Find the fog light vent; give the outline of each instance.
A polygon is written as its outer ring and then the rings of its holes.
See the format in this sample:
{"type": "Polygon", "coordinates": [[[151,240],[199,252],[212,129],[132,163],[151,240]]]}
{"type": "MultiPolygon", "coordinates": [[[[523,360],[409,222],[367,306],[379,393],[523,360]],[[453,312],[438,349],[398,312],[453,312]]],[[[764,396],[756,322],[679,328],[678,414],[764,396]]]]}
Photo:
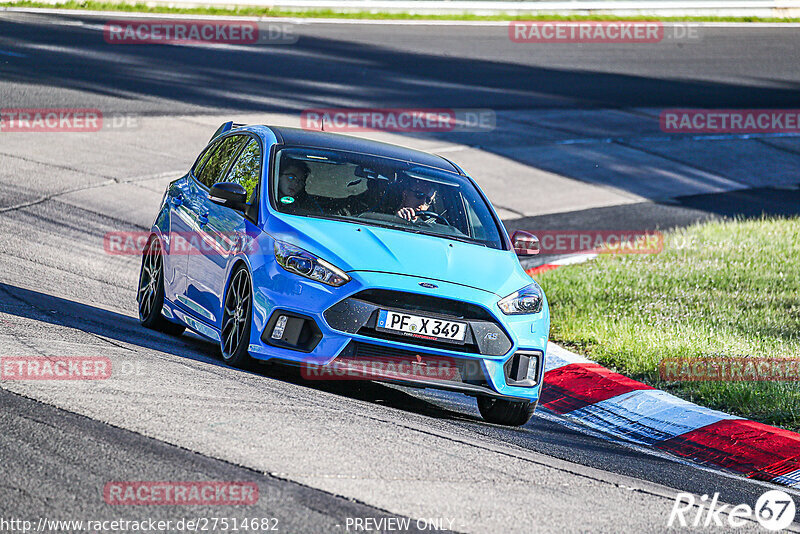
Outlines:
{"type": "Polygon", "coordinates": [[[538,359],[535,355],[534,357],[529,358],[528,370],[527,371],[526,379],[533,381],[535,383],[538,379],[538,359]]]}
{"type": "Polygon", "coordinates": [[[313,318],[291,312],[280,310],[273,313],[262,333],[261,339],[266,343],[273,346],[305,352],[312,352],[322,338],[322,333],[313,318]]]}
{"type": "Polygon", "coordinates": [[[518,352],[513,355],[506,363],[504,367],[507,385],[521,387],[533,387],[539,384],[542,360],[542,352],[536,352],[524,353],[518,352]]]}
{"type": "Polygon", "coordinates": [[[276,322],[271,336],[272,339],[275,340],[281,339],[284,333],[288,318],[286,315],[281,315],[276,322]]]}

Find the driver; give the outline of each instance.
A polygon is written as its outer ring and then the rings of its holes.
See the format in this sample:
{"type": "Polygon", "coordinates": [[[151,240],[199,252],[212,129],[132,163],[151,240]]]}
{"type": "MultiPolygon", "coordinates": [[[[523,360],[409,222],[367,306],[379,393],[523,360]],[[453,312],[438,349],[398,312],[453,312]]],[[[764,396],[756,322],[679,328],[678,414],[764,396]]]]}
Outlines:
{"type": "Polygon", "coordinates": [[[428,211],[436,196],[436,191],[432,185],[426,181],[414,180],[408,186],[403,189],[399,207],[396,212],[397,216],[410,221],[417,222],[419,219],[418,212],[423,212],[428,211]]]}

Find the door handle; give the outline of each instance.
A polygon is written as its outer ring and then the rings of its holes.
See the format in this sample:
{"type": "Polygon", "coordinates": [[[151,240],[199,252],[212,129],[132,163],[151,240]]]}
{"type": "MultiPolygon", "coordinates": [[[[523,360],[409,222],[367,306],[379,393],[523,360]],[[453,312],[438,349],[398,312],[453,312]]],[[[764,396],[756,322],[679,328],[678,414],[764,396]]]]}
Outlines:
{"type": "Polygon", "coordinates": [[[208,224],[209,221],[208,216],[207,214],[203,214],[199,216],[198,219],[200,226],[204,226],[208,224]]]}
{"type": "Polygon", "coordinates": [[[183,203],[183,198],[181,195],[177,195],[172,198],[172,200],[173,206],[178,207],[182,205],[183,203]]]}

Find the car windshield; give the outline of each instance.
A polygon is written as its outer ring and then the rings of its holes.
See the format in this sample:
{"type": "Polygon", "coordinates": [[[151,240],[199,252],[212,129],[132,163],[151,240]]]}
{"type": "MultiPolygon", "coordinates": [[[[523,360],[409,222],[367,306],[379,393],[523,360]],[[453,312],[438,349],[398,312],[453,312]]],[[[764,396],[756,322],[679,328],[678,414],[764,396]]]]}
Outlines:
{"type": "Polygon", "coordinates": [[[271,190],[273,204],[279,212],[295,215],[332,219],[384,227],[474,243],[502,250],[503,245],[498,228],[487,204],[469,180],[460,175],[404,161],[349,152],[304,148],[283,148],[277,154],[271,190]]]}

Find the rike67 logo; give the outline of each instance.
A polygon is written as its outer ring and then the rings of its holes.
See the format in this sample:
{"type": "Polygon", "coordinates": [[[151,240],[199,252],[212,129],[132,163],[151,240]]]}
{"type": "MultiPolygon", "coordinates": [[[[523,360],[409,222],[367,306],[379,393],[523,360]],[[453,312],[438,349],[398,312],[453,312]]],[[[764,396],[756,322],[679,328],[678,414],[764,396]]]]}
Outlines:
{"type": "Polygon", "coordinates": [[[668,520],[668,527],[683,527],[694,530],[699,529],[726,527],[735,529],[751,525],[756,521],[764,528],[771,531],[780,531],[789,527],[794,521],[796,514],[796,509],[794,501],[788,493],[780,490],[770,490],[760,496],[753,507],[747,504],[740,504],[735,506],[719,503],[720,494],[716,493],[710,498],[706,494],[698,498],[690,493],[678,493],[668,520]]]}

